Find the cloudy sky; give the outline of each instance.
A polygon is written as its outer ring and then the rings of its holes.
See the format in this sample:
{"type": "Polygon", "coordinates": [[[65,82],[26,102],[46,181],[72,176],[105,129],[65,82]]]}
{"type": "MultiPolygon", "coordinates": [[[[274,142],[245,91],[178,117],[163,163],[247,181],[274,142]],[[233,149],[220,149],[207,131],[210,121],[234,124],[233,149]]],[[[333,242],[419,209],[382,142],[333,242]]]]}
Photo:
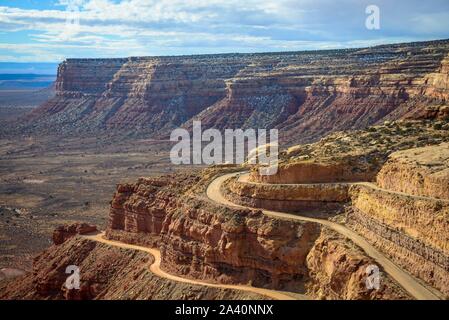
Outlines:
{"type": "Polygon", "coordinates": [[[172,55],[206,53],[284,51],[368,46],[383,43],[449,38],[449,0],[339,0],[150,0],[0,0],[0,61],[17,62],[57,62],[69,57],[119,57],[149,55],[172,55]],[[380,30],[368,30],[364,24],[368,16],[365,11],[368,5],[377,5],[380,10],[380,30]]]}

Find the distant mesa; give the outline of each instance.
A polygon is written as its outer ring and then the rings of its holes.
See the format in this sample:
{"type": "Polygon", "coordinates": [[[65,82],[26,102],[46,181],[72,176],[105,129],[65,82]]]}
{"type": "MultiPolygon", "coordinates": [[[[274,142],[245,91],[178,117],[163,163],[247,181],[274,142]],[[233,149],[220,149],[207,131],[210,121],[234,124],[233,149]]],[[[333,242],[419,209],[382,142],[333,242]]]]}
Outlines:
{"type": "Polygon", "coordinates": [[[432,116],[426,109],[444,105],[448,98],[449,40],[388,45],[359,49],[253,54],[234,54],[164,57],[141,57],[118,59],[70,59],[60,64],[56,84],[56,96],[31,113],[20,128],[23,133],[52,134],[88,134],[104,132],[126,136],[167,137],[172,129],[182,126],[190,129],[193,119],[201,120],[204,128],[279,128],[281,140],[290,143],[315,141],[329,132],[362,128],[388,120],[432,116]]]}

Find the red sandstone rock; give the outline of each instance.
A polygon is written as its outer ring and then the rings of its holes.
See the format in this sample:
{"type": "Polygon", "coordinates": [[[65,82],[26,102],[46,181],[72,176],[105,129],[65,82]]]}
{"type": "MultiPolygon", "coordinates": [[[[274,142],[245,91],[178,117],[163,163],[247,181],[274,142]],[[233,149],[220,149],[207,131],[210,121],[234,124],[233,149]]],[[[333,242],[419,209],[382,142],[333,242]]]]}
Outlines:
{"type": "Polygon", "coordinates": [[[339,235],[325,227],[307,257],[307,264],[311,280],[308,284],[309,293],[316,298],[329,300],[340,299],[348,300],[399,299],[410,299],[409,295],[399,286],[380,270],[380,285],[379,289],[373,288],[368,288],[366,284],[367,268],[372,265],[376,265],[375,261],[365,256],[361,250],[352,245],[339,235]]]}
{"type": "Polygon", "coordinates": [[[58,245],[63,243],[68,239],[74,236],[79,234],[80,235],[92,233],[97,231],[97,227],[86,223],[75,223],[71,225],[60,226],[54,230],[53,235],[53,240],[54,244],[58,245]]]}
{"type": "Polygon", "coordinates": [[[72,238],[57,246],[52,246],[37,256],[34,260],[32,272],[8,282],[5,286],[0,282],[0,299],[52,299],[85,300],[89,299],[112,300],[151,300],[172,299],[193,300],[206,299],[210,300],[219,299],[235,299],[240,300],[265,298],[259,295],[240,291],[206,287],[176,282],[155,276],[148,270],[148,266],[152,261],[152,257],[148,253],[131,250],[125,250],[81,238],[72,238]],[[80,269],[80,290],[69,290],[64,286],[67,276],[65,272],[67,265],[77,265],[80,269]]]}
{"type": "Polygon", "coordinates": [[[305,276],[305,258],[319,230],[319,226],[312,223],[297,223],[268,218],[257,212],[224,208],[196,197],[192,197],[179,191],[182,186],[192,188],[196,180],[194,175],[183,179],[179,174],[177,181],[168,177],[162,179],[141,179],[129,189],[119,186],[112,202],[109,228],[107,232],[109,237],[127,242],[136,242],[147,245],[157,246],[162,252],[162,269],[170,272],[196,278],[227,283],[252,283],[256,285],[278,288],[297,285],[305,276]],[[132,188],[135,192],[127,192],[132,188]]]}
{"type": "Polygon", "coordinates": [[[448,41],[428,42],[382,46],[364,49],[333,50],[324,52],[297,52],[287,53],[219,55],[184,57],[149,57],[122,59],[69,59],[60,65],[56,82],[57,96],[33,112],[29,117],[25,131],[74,133],[85,132],[109,132],[122,131],[139,135],[167,136],[173,128],[181,126],[190,127],[193,118],[201,120],[204,128],[280,128],[281,138],[288,142],[301,142],[315,140],[332,131],[361,128],[386,119],[398,119],[404,116],[410,116],[430,105],[441,105],[448,96],[448,41]]]}

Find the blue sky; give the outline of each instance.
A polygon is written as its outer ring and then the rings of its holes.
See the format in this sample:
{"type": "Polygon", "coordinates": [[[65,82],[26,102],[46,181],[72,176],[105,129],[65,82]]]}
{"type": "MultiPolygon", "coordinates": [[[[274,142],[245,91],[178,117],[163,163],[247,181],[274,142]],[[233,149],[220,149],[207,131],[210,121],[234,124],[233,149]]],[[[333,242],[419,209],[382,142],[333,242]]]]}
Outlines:
{"type": "Polygon", "coordinates": [[[227,0],[21,0],[0,0],[0,61],[17,62],[59,62],[66,58],[79,57],[118,57],[152,55],[168,55],[237,52],[283,51],[359,47],[387,43],[449,38],[449,0],[379,0],[227,0]],[[374,4],[380,8],[380,30],[369,30],[365,27],[366,7],[374,4]]]}

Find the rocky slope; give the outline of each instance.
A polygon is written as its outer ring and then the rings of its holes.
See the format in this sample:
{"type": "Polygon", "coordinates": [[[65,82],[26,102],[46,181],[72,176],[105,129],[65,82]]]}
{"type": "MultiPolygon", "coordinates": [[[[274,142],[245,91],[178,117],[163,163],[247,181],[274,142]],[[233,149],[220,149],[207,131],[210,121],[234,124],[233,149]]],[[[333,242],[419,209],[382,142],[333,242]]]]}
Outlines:
{"type": "Polygon", "coordinates": [[[214,299],[260,299],[264,297],[257,295],[240,291],[214,288],[185,284],[157,277],[147,269],[153,258],[145,252],[116,248],[85,239],[74,237],[61,244],[53,246],[36,257],[34,263],[33,272],[8,282],[0,282],[0,299],[62,299],[77,300],[81,299],[132,300],[138,299],[153,300],[168,299],[191,300],[214,299]],[[67,290],[64,284],[68,276],[65,272],[67,265],[77,265],[80,269],[80,290],[67,290]]]}
{"type": "Polygon", "coordinates": [[[334,215],[342,210],[343,204],[349,200],[349,196],[348,192],[349,186],[344,184],[308,184],[294,185],[256,184],[236,178],[230,178],[224,185],[221,190],[228,200],[234,203],[248,207],[257,208],[286,212],[301,212],[301,215],[327,218],[334,215]]]}
{"type": "MultiPolygon", "coordinates": [[[[349,241],[313,222],[294,221],[265,216],[260,211],[222,207],[205,197],[205,189],[214,177],[240,168],[228,166],[211,168],[201,172],[181,173],[155,178],[141,178],[133,183],[119,184],[112,200],[107,237],[125,243],[132,243],[159,249],[162,257],[161,268],[170,274],[217,283],[249,284],[267,288],[307,294],[313,298],[326,299],[394,299],[411,298],[383,272],[381,290],[368,289],[365,284],[366,268],[375,262],[349,241]]],[[[75,236],[79,233],[87,233],[96,229],[90,225],[78,224],[72,226],[57,228],[53,237],[56,244],[34,259],[34,272],[0,285],[0,298],[63,299],[222,299],[259,298],[251,295],[174,283],[156,277],[148,272],[149,256],[138,252],[118,249],[75,236]],[[82,291],[68,292],[61,285],[66,277],[65,267],[70,264],[78,265],[83,269],[82,291]]],[[[249,198],[253,192],[262,198],[275,194],[280,201],[283,196],[297,200],[312,199],[326,202],[328,196],[333,200],[348,201],[348,188],[323,188],[316,192],[304,187],[282,189],[280,185],[267,188],[260,186],[252,188],[230,181],[233,190],[249,198]]],[[[414,227],[419,232],[428,233],[429,224],[440,223],[442,232],[435,232],[432,237],[418,239],[410,244],[416,248],[425,241],[431,245],[422,247],[422,253],[428,254],[425,272],[435,272],[435,282],[428,281],[437,287],[444,282],[445,273],[437,273],[433,265],[445,263],[437,250],[429,251],[434,246],[446,251],[444,219],[440,219],[440,214],[432,215],[433,207],[424,205],[426,212],[425,219],[414,227]]],[[[350,192],[354,206],[372,215],[383,212],[376,203],[384,203],[394,205],[395,201],[382,198],[363,202],[362,192],[350,192]]],[[[352,216],[348,218],[348,225],[376,243],[379,235],[375,229],[376,239],[370,237],[371,229],[362,229],[366,224],[357,221],[352,216]]],[[[391,226],[400,228],[406,212],[414,209],[406,203],[401,203],[394,208],[399,225],[392,221],[391,226]]],[[[410,216],[406,222],[413,221],[415,216],[410,216]]],[[[368,193],[367,197],[375,198],[375,194],[368,193]]]]}
{"type": "Polygon", "coordinates": [[[315,298],[344,299],[396,299],[409,297],[388,276],[384,277],[384,287],[378,290],[367,289],[363,280],[367,264],[374,262],[355,247],[350,245],[341,237],[334,235],[329,237],[329,232],[315,223],[284,220],[266,217],[259,211],[241,210],[221,207],[204,200],[202,195],[208,183],[215,175],[223,173],[223,169],[210,169],[205,171],[193,182],[191,177],[176,183],[168,179],[142,179],[131,185],[119,185],[111,206],[111,219],[107,237],[125,242],[138,243],[159,247],[162,255],[162,268],[172,273],[194,278],[223,283],[247,283],[268,288],[303,293],[304,287],[308,288],[308,294],[315,298]],[[331,295],[325,296],[317,288],[340,288],[331,295]],[[336,270],[322,269],[322,265],[330,263],[335,265],[336,270]],[[338,272],[349,271],[345,277],[337,276],[338,272]],[[338,256],[332,251],[337,248],[338,256]]]}
{"type": "MultiPolygon", "coordinates": [[[[227,185],[228,198],[235,202],[250,206],[299,212],[306,215],[303,207],[309,205],[312,199],[317,210],[308,212],[312,217],[322,217],[329,200],[336,200],[342,181],[346,181],[351,186],[342,201],[347,201],[346,215],[331,218],[346,224],[369,241],[404,269],[439,290],[445,295],[449,295],[449,240],[448,181],[449,119],[446,115],[447,107],[426,109],[426,113],[421,115],[422,120],[386,122],[382,125],[370,127],[364,130],[343,132],[332,134],[315,143],[291,147],[282,153],[278,174],[271,176],[259,176],[257,168],[253,169],[247,181],[232,181],[227,185]]],[[[339,214],[334,208],[333,214],[339,214]]]]}
{"type": "MultiPolygon", "coordinates": [[[[151,256],[144,252],[113,247],[74,235],[62,243],[53,246],[37,256],[34,261],[33,272],[23,275],[17,275],[15,279],[0,281],[0,299],[62,299],[77,300],[104,299],[109,300],[134,299],[167,299],[186,300],[219,299],[255,300],[268,298],[260,295],[239,290],[214,288],[197,285],[191,285],[158,277],[151,273],[147,267],[154,261],[151,256]],[[69,290],[64,286],[67,275],[65,271],[68,265],[80,266],[80,290],[69,290]]],[[[324,229],[317,241],[308,254],[306,263],[308,270],[307,278],[301,286],[301,290],[307,290],[308,297],[318,299],[408,299],[411,298],[386,275],[381,271],[381,287],[377,290],[367,288],[365,284],[366,268],[374,262],[365,256],[361,251],[334,233],[324,229]],[[303,284],[306,288],[302,289],[303,284]]]]}
{"type": "Polygon", "coordinates": [[[359,128],[387,119],[421,116],[424,108],[443,106],[448,96],[448,65],[449,41],[439,41],[380,46],[362,49],[256,54],[238,54],[168,57],[147,57],[120,59],[70,59],[60,64],[56,84],[57,96],[30,114],[25,120],[26,124],[20,128],[21,132],[70,134],[75,133],[103,132],[111,134],[167,136],[172,128],[181,126],[190,127],[192,118],[201,120],[204,128],[279,128],[282,139],[287,142],[309,141],[314,140],[332,131],[359,128]]]}
{"type": "Polygon", "coordinates": [[[298,285],[306,275],[305,258],[319,233],[319,227],[310,223],[293,223],[286,221],[279,221],[265,217],[261,212],[246,210],[238,210],[221,207],[200,198],[180,194],[180,184],[183,189],[195,182],[196,177],[186,177],[184,181],[173,182],[169,179],[140,179],[137,183],[128,185],[119,185],[112,202],[110,226],[107,234],[109,238],[127,242],[138,243],[158,247],[162,255],[162,268],[170,273],[180,274],[197,279],[203,279],[225,283],[246,283],[276,289],[288,289],[298,285]]]}

